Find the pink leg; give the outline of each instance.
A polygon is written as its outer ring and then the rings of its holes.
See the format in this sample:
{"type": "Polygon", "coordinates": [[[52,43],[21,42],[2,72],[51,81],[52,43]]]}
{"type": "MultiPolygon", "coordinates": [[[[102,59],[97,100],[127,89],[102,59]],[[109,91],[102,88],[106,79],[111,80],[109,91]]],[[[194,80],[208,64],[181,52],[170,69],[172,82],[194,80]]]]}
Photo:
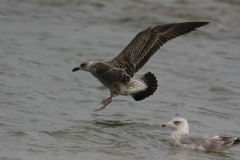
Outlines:
{"type": "Polygon", "coordinates": [[[111,97],[107,98],[107,99],[102,101],[102,102],[104,105],[104,106],[98,109],[93,110],[96,112],[97,111],[101,111],[99,110],[105,109],[106,106],[111,103],[112,99],[112,97],[111,97]]]}
{"type": "Polygon", "coordinates": [[[101,103],[104,105],[108,103],[110,100],[111,102],[111,97],[108,98],[104,100],[103,99],[101,103]]]}

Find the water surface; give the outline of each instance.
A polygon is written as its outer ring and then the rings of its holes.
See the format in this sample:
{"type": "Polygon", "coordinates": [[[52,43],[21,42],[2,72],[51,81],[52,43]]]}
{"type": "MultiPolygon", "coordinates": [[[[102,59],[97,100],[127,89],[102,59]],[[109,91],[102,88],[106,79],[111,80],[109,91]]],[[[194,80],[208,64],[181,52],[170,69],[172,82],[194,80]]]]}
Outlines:
{"type": "Polygon", "coordinates": [[[105,0],[101,1],[53,0],[20,0],[1,0],[0,7],[0,160],[7,160],[86,159],[90,160],[121,159],[199,159],[203,160],[214,159],[240,159],[240,147],[236,147],[223,153],[193,151],[173,147],[170,143],[169,138],[172,130],[158,127],[162,123],[167,122],[176,117],[186,118],[190,124],[190,132],[195,133],[203,133],[238,136],[240,135],[240,53],[240,16],[240,3],[236,0],[227,1],[221,0],[171,0],[165,1],[149,0],[115,1],[105,0]],[[164,45],[154,57],[136,76],[140,76],[150,71],[156,75],[159,85],[157,92],[152,96],[143,101],[137,102],[130,97],[119,96],[114,98],[112,103],[105,110],[95,113],[94,109],[101,107],[100,101],[109,97],[109,91],[89,73],[81,71],[72,74],[71,70],[82,62],[88,60],[103,62],[111,59],[118,55],[137,33],[148,27],[156,25],[183,21],[208,21],[212,23],[189,34],[177,38],[164,45]]]}

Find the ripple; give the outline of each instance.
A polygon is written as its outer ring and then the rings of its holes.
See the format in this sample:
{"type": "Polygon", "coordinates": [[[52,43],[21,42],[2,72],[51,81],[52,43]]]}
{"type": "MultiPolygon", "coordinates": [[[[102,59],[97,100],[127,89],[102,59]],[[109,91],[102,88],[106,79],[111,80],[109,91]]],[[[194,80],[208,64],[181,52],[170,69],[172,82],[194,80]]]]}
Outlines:
{"type": "Polygon", "coordinates": [[[18,137],[27,136],[28,134],[28,133],[21,131],[11,131],[6,133],[9,134],[9,135],[18,137]]]}
{"type": "Polygon", "coordinates": [[[209,91],[219,94],[233,94],[231,95],[237,94],[235,92],[225,87],[212,87],[208,89],[210,90],[209,91]]]}

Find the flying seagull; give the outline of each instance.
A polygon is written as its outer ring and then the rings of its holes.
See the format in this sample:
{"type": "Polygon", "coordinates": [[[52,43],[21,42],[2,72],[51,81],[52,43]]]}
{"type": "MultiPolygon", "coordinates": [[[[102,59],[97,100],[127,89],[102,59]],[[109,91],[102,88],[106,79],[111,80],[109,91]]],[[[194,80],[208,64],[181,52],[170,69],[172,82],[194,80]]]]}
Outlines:
{"type": "Polygon", "coordinates": [[[164,123],[160,126],[163,127],[172,127],[176,129],[171,135],[171,138],[174,146],[176,146],[184,148],[206,151],[224,151],[240,144],[240,138],[227,136],[202,135],[196,134],[197,135],[191,134],[189,134],[189,129],[187,120],[186,120],[182,118],[175,118],[168,123],[164,123]]]}
{"type": "Polygon", "coordinates": [[[136,35],[136,36],[126,47],[120,54],[113,59],[109,61],[101,63],[90,61],[83,62],[80,66],[73,69],[73,72],[80,70],[86,71],[91,73],[95,77],[105,86],[110,90],[110,97],[102,101],[103,107],[102,107],[94,111],[99,111],[105,108],[111,102],[113,97],[120,95],[130,95],[137,101],[142,100],[154,94],[158,86],[156,78],[151,72],[149,72],[142,76],[134,80],[132,80],[136,73],[142,69],[142,68],[149,60],[166,42],[179,36],[190,32],[194,30],[199,27],[204,26],[210,22],[185,22],[183,23],[176,23],[156,26],[147,28],[136,35]]]}

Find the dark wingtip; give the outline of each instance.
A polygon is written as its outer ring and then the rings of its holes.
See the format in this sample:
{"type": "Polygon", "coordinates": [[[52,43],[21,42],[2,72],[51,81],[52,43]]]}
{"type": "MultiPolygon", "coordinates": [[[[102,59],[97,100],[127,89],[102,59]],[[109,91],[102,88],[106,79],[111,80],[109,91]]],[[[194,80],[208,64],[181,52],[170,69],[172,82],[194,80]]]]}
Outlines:
{"type": "Polygon", "coordinates": [[[210,23],[211,22],[184,22],[180,23],[176,23],[176,27],[179,26],[180,27],[189,28],[190,30],[198,28],[202,26],[204,26],[210,23]]]}
{"type": "Polygon", "coordinates": [[[78,67],[74,67],[76,68],[73,68],[72,72],[74,72],[80,70],[80,68],[78,67]]]}
{"type": "Polygon", "coordinates": [[[199,24],[199,27],[204,26],[209,24],[211,22],[194,22],[199,24]]]}
{"type": "Polygon", "coordinates": [[[197,23],[201,26],[204,26],[210,23],[211,22],[194,22],[192,23],[197,23]]]}

